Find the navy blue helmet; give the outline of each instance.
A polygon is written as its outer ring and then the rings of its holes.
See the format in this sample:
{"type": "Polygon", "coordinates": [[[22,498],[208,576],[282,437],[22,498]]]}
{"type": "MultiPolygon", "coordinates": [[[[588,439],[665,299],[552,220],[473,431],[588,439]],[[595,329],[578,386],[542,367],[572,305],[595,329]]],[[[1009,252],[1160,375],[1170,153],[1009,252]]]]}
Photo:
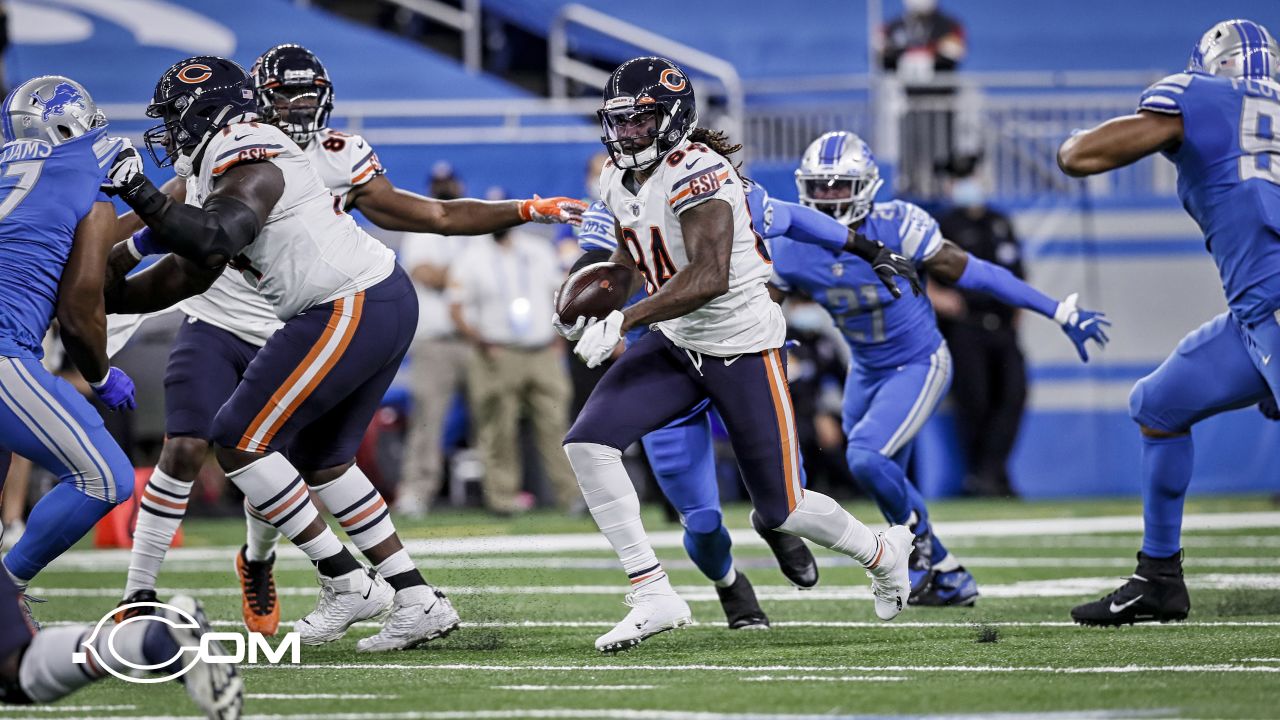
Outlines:
{"type": "Polygon", "coordinates": [[[334,93],[327,70],[316,55],[306,48],[296,44],[282,44],[272,48],[259,57],[252,69],[259,113],[264,120],[279,127],[301,146],[306,146],[320,130],[328,126],[328,120],[334,105],[334,93]]]}
{"type": "Polygon", "coordinates": [[[197,56],[176,63],[163,74],[156,86],[152,100],[146,111],[147,116],[161,120],[161,124],[150,129],[143,136],[153,159],[161,168],[177,162],[180,174],[189,174],[192,163],[214,133],[245,114],[257,115],[257,108],[251,80],[243,68],[231,60],[212,56],[197,56]]]}
{"type": "Polygon", "coordinates": [[[692,83],[683,70],[670,61],[659,57],[640,57],[625,62],[614,70],[605,88],[603,108],[597,112],[604,134],[601,139],[616,165],[621,168],[647,168],[660,160],[687,138],[697,125],[698,116],[692,83]]]}

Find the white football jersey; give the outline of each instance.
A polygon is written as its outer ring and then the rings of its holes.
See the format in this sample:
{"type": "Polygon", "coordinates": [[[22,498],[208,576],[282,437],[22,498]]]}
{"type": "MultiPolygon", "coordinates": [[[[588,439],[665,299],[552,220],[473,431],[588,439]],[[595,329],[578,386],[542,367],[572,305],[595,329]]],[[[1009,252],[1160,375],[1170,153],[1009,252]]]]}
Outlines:
{"type": "MultiPolygon", "coordinates": [[[[204,294],[183,301],[178,307],[188,315],[230,332],[245,341],[258,346],[265,345],[271,334],[282,325],[270,303],[234,269],[228,268],[204,294]]],[[[303,152],[330,191],[345,207],[346,199],[352,188],[364,184],[385,172],[372,148],[359,136],[323,129],[303,152]]],[[[195,204],[198,177],[193,175],[187,179],[187,202],[195,204]]]]}
{"type": "Polygon", "coordinates": [[[766,286],[773,269],[763,240],[754,232],[746,200],[745,184],[729,160],[701,144],[688,142],[670,152],[635,195],[623,185],[624,172],[609,161],[600,178],[601,197],[622,228],[622,240],[644,277],[647,291],[651,295],[689,262],[679,218],[680,214],[714,198],[729,203],[733,218],[733,235],[728,292],[685,316],[654,324],[676,345],[711,355],[724,357],[781,347],[785,339],[785,321],[779,306],[770,299],[766,286]]]}
{"type": "Polygon", "coordinates": [[[199,171],[188,184],[188,202],[201,206],[212,191],[215,180],[239,162],[267,160],[283,171],[284,190],[256,238],[229,263],[253,287],[268,300],[277,318],[284,322],[313,306],[329,302],[372,286],[389,276],[395,267],[394,253],[364,231],[343,210],[340,199],[331,193],[303,151],[277,127],[255,122],[228,125],[209,142],[199,171]]]}

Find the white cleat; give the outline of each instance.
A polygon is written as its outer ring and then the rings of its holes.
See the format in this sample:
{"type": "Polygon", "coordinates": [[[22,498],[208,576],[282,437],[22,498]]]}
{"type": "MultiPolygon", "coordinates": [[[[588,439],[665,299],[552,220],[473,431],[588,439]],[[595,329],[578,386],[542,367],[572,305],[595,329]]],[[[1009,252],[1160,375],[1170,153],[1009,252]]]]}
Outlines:
{"type": "MultiPolygon", "coordinates": [[[[243,704],[243,679],[239,676],[234,663],[214,663],[199,661],[179,679],[192,700],[205,715],[212,720],[236,720],[240,717],[243,704]]],[[[203,634],[213,632],[199,602],[190,596],[174,596],[168,604],[183,611],[197,621],[198,627],[191,627],[187,618],[177,613],[162,610],[161,614],[168,614],[174,622],[169,623],[169,632],[179,648],[200,647],[203,634]]],[[[219,642],[213,641],[208,643],[212,655],[228,655],[219,642]]]]}
{"type": "Polygon", "coordinates": [[[432,640],[445,637],[460,626],[459,615],[443,592],[427,585],[423,590],[422,602],[402,600],[403,592],[397,595],[389,618],[381,631],[375,635],[360,640],[357,645],[358,652],[376,652],[412,649],[432,640]]]}
{"type": "Polygon", "coordinates": [[[632,608],[625,618],[607,633],[596,639],[595,646],[600,652],[611,654],[631,649],[653,635],[691,624],[691,611],[686,602],[675,593],[667,580],[663,579],[625,596],[624,603],[632,608]]]}
{"type": "Polygon", "coordinates": [[[877,536],[881,545],[881,555],[875,567],[867,570],[867,575],[871,578],[876,614],[883,621],[893,620],[906,606],[911,589],[909,574],[909,561],[914,535],[906,525],[896,525],[877,536]]]}
{"type": "Polygon", "coordinates": [[[302,644],[318,645],[340,639],[353,624],[359,621],[382,616],[391,608],[395,594],[391,586],[372,569],[362,567],[343,575],[332,578],[318,575],[321,593],[315,610],[294,624],[294,630],[299,633],[302,644]]]}

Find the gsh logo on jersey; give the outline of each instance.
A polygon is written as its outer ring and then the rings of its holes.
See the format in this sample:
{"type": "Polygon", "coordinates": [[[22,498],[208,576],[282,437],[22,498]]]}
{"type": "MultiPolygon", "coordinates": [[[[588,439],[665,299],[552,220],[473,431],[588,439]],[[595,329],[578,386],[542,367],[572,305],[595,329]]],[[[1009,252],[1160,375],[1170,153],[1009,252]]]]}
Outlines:
{"type": "Polygon", "coordinates": [[[115,608],[99,621],[82,644],[82,650],[72,654],[72,662],[80,664],[89,664],[103,668],[116,677],[127,682],[148,684],[166,682],[183,676],[199,662],[219,664],[237,664],[242,663],[259,664],[262,656],[267,664],[300,664],[300,636],[295,632],[288,632],[276,647],[272,648],[266,637],[260,633],[250,632],[246,636],[237,632],[210,632],[200,633],[198,645],[181,646],[173,657],[153,665],[135,663],[119,655],[115,649],[115,634],[130,623],[143,622],[161,622],[173,628],[200,630],[200,622],[184,609],[160,602],[135,602],[115,608]],[[137,672],[152,673],[172,667],[179,668],[159,676],[137,677],[114,669],[110,664],[102,662],[97,640],[101,632],[107,633],[105,648],[115,660],[137,672]],[[153,614],[130,617],[104,630],[105,626],[117,612],[137,608],[151,608],[153,614]],[[220,652],[214,649],[220,647],[230,652],[220,652]]]}

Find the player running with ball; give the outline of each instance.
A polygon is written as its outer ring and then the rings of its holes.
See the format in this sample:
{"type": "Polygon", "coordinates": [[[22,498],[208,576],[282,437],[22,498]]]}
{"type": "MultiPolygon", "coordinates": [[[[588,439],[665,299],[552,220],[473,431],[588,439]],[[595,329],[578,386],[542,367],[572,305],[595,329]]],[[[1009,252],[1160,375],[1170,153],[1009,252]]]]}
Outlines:
{"type": "MultiPolygon", "coordinates": [[[[643,278],[650,297],[587,326],[574,350],[592,368],[604,362],[631,327],[651,325],[657,328],[631,346],[600,380],[564,442],[591,514],[618,554],[633,587],[625,602],[633,608],[615,628],[596,640],[597,649],[610,653],[631,648],[650,636],[689,623],[689,606],[674,592],[642,528],[638,499],[621,460],[621,452],[643,435],[670,422],[709,397],[727,427],[755,512],[765,526],[808,539],[857,559],[871,575],[877,615],[888,621],[905,606],[909,589],[907,562],[913,533],[902,525],[877,535],[823,494],[804,490],[783,352],[785,324],[780,308],[770,299],[766,286],[773,270],[764,242],[752,229],[743,179],[722,153],[689,138],[698,124],[692,83],[682,70],[664,58],[644,57],[627,61],[612,73],[599,114],[612,160],[601,174],[601,196],[616,220],[619,248],[610,259],[634,267],[643,278]]],[[[721,133],[702,133],[718,146],[721,133]]]]}

